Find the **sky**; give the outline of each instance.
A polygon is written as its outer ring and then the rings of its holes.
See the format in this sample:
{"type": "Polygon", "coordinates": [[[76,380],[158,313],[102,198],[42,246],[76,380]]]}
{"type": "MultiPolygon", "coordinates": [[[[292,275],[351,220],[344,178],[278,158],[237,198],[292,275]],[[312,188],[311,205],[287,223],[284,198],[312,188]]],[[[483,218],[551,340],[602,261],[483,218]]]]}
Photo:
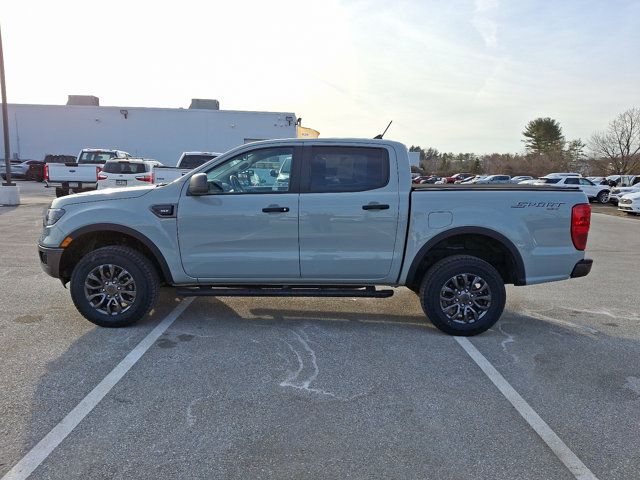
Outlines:
{"type": "Polygon", "coordinates": [[[222,109],[294,112],[306,126],[319,130],[322,137],[374,137],[393,119],[386,138],[446,151],[483,153],[523,151],[522,131],[529,120],[548,116],[560,121],[567,139],[587,139],[622,111],[640,104],[640,1],[519,0],[323,1],[138,1],[2,0],[0,6],[8,98],[11,103],[65,104],[68,93],[97,95],[102,105],[127,106],[188,107],[191,98],[217,98],[222,109]]]}

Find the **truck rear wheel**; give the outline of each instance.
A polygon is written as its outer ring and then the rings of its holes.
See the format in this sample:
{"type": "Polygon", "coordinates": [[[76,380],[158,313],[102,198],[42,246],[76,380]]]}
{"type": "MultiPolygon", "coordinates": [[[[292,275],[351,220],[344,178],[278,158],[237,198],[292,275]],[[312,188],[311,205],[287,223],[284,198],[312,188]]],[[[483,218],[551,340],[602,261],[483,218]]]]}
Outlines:
{"type": "Polygon", "coordinates": [[[154,305],[158,294],[159,282],[157,273],[151,262],[142,254],[131,248],[119,246],[108,246],[96,250],[83,257],[73,270],[70,283],[70,290],[73,301],[79,312],[88,320],[97,325],[105,327],[122,327],[130,325],[142,318],[154,305]]]}
{"type": "Polygon", "coordinates": [[[64,189],[61,187],[55,187],[55,193],[57,198],[59,198],[65,196],[69,194],[69,191],[64,189]]]}
{"type": "Polygon", "coordinates": [[[490,264],[474,256],[457,255],[442,259],[433,265],[424,276],[419,294],[423,310],[429,319],[437,328],[450,335],[469,336],[484,332],[495,324],[503,312],[506,298],[504,282],[498,271],[490,264]]]}

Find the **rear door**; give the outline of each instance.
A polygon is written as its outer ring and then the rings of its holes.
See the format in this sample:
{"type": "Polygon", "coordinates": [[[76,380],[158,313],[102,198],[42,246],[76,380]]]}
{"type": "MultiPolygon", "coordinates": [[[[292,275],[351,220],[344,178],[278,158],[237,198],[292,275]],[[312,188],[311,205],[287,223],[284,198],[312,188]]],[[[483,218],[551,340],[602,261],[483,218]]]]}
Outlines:
{"type": "Polygon", "coordinates": [[[388,278],[394,256],[399,210],[398,173],[394,150],[383,147],[337,146],[311,145],[305,147],[302,168],[299,223],[300,265],[302,280],[311,282],[337,281],[341,282],[383,280],[388,278]]]}

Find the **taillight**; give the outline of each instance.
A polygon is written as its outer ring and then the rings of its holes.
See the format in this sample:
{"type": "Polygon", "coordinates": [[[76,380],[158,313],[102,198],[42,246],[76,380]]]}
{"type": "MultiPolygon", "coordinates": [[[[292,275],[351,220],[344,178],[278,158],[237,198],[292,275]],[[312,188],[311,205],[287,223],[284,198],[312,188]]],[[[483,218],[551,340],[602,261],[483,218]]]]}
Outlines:
{"type": "Polygon", "coordinates": [[[136,178],[136,180],[144,182],[153,182],[153,178],[151,174],[150,175],[138,176],[134,177],[136,178]]]}
{"type": "Polygon", "coordinates": [[[96,169],[96,176],[97,180],[102,180],[106,179],[106,177],[102,179],[100,173],[102,172],[102,168],[99,166],[97,166],[96,169]]]}
{"type": "Polygon", "coordinates": [[[108,178],[107,176],[101,173],[98,173],[97,176],[97,180],[107,180],[108,178]]]}
{"type": "Polygon", "coordinates": [[[48,164],[45,164],[44,169],[44,179],[45,181],[49,181],[49,169],[48,164]]]}
{"type": "Polygon", "coordinates": [[[590,204],[578,204],[573,206],[571,220],[571,235],[574,246],[577,250],[585,250],[590,226],[591,208],[590,204]]]}

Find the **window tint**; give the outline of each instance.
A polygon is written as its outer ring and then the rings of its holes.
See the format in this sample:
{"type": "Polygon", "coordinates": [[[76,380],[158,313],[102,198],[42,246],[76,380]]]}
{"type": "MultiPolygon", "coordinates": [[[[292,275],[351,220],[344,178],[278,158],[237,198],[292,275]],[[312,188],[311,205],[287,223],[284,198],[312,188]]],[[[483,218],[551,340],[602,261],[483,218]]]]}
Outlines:
{"type": "Polygon", "coordinates": [[[570,185],[577,185],[580,183],[578,178],[575,178],[567,177],[565,181],[565,184],[570,185]]]}
{"type": "Polygon", "coordinates": [[[557,183],[562,179],[558,178],[541,178],[540,177],[539,182],[546,184],[555,184],[557,183]]]}
{"type": "Polygon", "coordinates": [[[103,169],[104,173],[131,174],[136,174],[143,173],[147,171],[146,167],[144,163],[134,163],[126,161],[111,161],[106,163],[103,169]]]}
{"type": "Polygon", "coordinates": [[[579,180],[579,183],[582,185],[587,185],[591,186],[595,185],[594,183],[587,179],[582,178],[582,179],[579,180]]]}
{"type": "Polygon", "coordinates": [[[371,190],[383,187],[389,182],[389,162],[387,150],[379,148],[347,147],[313,147],[308,166],[309,178],[309,192],[319,193],[324,192],[347,192],[371,190]]]}
{"type": "Polygon", "coordinates": [[[182,160],[180,164],[180,168],[184,168],[193,169],[202,165],[208,161],[217,157],[214,155],[186,155],[182,160]]]}
{"type": "Polygon", "coordinates": [[[290,188],[291,165],[293,157],[293,147],[276,147],[256,150],[241,154],[228,160],[223,163],[212,168],[206,172],[209,184],[209,193],[267,193],[288,192],[290,188]]]}

